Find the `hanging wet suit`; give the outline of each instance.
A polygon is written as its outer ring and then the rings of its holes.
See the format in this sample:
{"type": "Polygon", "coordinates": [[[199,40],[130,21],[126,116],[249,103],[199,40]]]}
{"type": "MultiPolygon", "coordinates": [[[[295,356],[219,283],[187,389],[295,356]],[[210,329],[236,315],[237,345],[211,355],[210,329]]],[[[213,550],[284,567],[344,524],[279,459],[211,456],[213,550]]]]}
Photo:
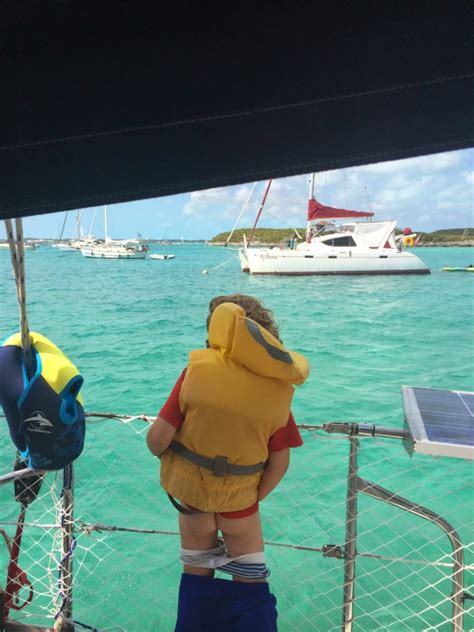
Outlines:
{"type": "Polygon", "coordinates": [[[45,470],[56,470],[64,468],[80,455],[83,449],[85,433],[85,419],[81,396],[79,392],[84,380],[77,369],[58,347],[40,333],[30,332],[34,364],[32,376],[27,374],[21,346],[21,338],[19,333],[15,334],[7,339],[0,348],[0,400],[8,423],[11,439],[28,467],[45,470]]]}
{"type": "MultiPolygon", "coordinates": [[[[7,339],[0,348],[0,400],[9,428],[11,438],[19,453],[15,463],[15,470],[30,468],[42,470],[57,470],[66,467],[81,454],[84,445],[85,419],[82,401],[79,393],[83,380],[77,369],[58,347],[41,334],[30,332],[33,366],[28,373],[21,345],[21,334],[17,333],[7,339]]],[[[33,473],[26,477],[14,479],[15,499],[21,504],[21,508],[15,536],[9,548],[10,553],[4,606],[0,615],[0,619],[7,620],[10,609],[20,610],[33,600],[33,588],[26,574],[19,565],[20,549],[27,506],[37,497],[44,475],[33,473]],[[20,598],[20,594],[26,594],[25,598],[20,598]]]]}

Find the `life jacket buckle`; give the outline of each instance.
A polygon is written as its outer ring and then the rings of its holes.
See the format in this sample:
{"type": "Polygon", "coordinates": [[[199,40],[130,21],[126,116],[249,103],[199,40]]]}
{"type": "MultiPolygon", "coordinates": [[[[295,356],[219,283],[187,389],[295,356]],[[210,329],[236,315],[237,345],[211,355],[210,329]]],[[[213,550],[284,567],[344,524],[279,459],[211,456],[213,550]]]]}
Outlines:
{"type": "Polygon", "coordinates": [[[228,462],[228,458],[224,456],[216,456],[213,461],[212,473],[216,476],[222,477],[226,475],[228,462]]]}

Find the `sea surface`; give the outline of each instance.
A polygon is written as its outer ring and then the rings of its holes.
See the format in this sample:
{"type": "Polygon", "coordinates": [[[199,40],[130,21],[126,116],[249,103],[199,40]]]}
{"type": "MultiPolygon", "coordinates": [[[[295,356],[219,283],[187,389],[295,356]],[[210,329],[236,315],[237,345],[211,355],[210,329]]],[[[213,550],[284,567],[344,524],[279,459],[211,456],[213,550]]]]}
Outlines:
{"type": "MultiPolygon", "coordinates": [[[[298,424],[320,425],[330,421],[358,422],[401,428],[403,424],[401,385],[474,391],[474,274],[441,272],[442,266],[463,267],[474,262],[469,248],[419,248],[414,250],[433,271],[426,276],[294,277],[251,276],[241,273],[236,251],[200,244],[153,247],[154,252],[174,252],[175,260],[94,260],[47,246],[26,253],[26,296],[30,328],[51,338],[73,360],[85,378],[83,393],[86,411],[156,415],[186,363],[188,350],[204,346],[208,303],[213,296],[238,292],[254,295],[273,311],[286,346],[309,357],[311,378],[296,392],[292,411],[298,424]]],[[[173,631],[180,574],[176,514],[158,484],[158,463],[145,448],[146,422],[89,421],[84,455],[75,463],[75,517],[78,523],[106,525],[99,530],[78,531],[74,560],[74,619],[102,630],[173,631]],[[168,533],[110,531],[105,527],[152,530],[168,533]]],[[[278,598],[280,632],[340,629],[344,561],[320,554],[325,544],[343,545],[348,447],[347,437],[303,429],[304,446],[294,451],[287,477],[261,508],[272,588],[278,598]]],[[[357,574],[354,630],[450,630],[450,542],[438,527],[373,499],[359,496],[358,549],[357,574]]],[[[360,439],[360,475],[442,515],[456,528],[466,547],[466,584],[473,593],[474,530],[472,465],[464,460],[415,455],[412,459],[398,440],[360,439]]],[[[57,522],[53,507],[60,494],[60,477],[48,476],[41,497],[30,507],[26,521],[37,526],[26,528],[20,560],[35,584],[34,602],[14,617],[43,624],[58,610],[57,565],[59,553],[47,526],[57,522]],[[56,604],[48,605],[48,593],[56,597],[56,604]]],[[[18,308],[8,251],[0,251],[0,338],[18,331],[18,308]]],[[[0,474],[10,471],[14,453],[4,418],[0,420],[0,474]]],[[[0,521],[15,522],[19,511],[10,486],[0,486],[0,521]]],[[[7,558],[5,548],[0,549],[0,586],[5,582],[7,558]]],[[[466,601],[465,630],[474,629],[471,601],[466,601]]],[[[5,525],[8,535],[13,536],[14,525],[5,525]]]]}

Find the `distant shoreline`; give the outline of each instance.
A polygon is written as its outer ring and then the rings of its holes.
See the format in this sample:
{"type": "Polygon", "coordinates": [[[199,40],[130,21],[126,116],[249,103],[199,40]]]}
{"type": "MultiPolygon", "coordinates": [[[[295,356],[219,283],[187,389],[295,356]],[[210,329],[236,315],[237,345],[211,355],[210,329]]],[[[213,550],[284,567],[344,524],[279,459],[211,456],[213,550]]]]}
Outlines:
{"type": "Polygon", "coordinates": [[[458,241],[436,242],[425,242],[417,244],[417,247],[474,247],[474,240],[466,240],[464,241],[458,241]]]}
{"type": "MultiPolygon", "coordinates": [[[[142,239],[143,243],[156,246],[177,246],[197,244],[205,244],[209,246],[215,246],[219,247],[230,246],[234,248],[240,248],[244,245],[242,240],[232,241],[226,244],[226,240],[220,241],[214,241],[212,237],[210,240],[201,239],[191,240],[170,240],[142,239]]],[[[465,248],[474,247],[474,239],[465,239],[466,240],[434,241],[425,241],[418,243],[416,247],[420,248],[427,247],[461,247],[465,248]]],[[[25,237],[25,241],[34,243],[38,245],[45,244],[43,245],[63,243],[69,243],[69,239],[60,240],[51,238],[29,237],[25,237]]],[[[264,241],[256,239],[251,244],[255,247],[269,247],[278,248],[282,246],[282,240],[278,241],[264,241]]],[[[0,245],[8,244],[7,239],[0,239],[0,245]]]]}
{"type": "MultiPolygon", "coordinates": [[[[474,247],[474,240],[467,240],[461,242],[457,241],[443,242],[426,242],[417,244],[417,248],[424,247],[463,247],[465,248],[474,247]]],[[[275,243],[253,241],[251,246],[260,247],[276,248],[281,246],[281,242],[275,243]]],[[[215,242],[209,241],[205,243],[210,246],[225,246],[226,242],[215,242]]],[[[238,247],[242,247],[243,245],[242,241],[236,242],[231,241],[226,246],[238,247]]]]}

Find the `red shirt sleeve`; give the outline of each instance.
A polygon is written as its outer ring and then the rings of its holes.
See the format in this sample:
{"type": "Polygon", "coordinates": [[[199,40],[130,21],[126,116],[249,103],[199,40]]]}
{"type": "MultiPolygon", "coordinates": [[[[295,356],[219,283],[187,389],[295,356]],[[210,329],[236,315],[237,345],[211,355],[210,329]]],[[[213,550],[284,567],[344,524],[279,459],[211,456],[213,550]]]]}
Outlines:
{"type": "Polygon", "coordinates": [[[288,448],[298,447],[304,444],[291,412],[290,412],[287,425],[276,431],[271,437],[269,443],[269,451],[279,451],[288,448]]]}
{"type": "Polygon", "coordinates": [[[186,369],[184,369],[172,390],[166,402],[161,409],[158,414],[162,418],[177,429],[179,429],[185,418],[179,407],[179,395],[184,378],[186,373],[186,369]]]}

